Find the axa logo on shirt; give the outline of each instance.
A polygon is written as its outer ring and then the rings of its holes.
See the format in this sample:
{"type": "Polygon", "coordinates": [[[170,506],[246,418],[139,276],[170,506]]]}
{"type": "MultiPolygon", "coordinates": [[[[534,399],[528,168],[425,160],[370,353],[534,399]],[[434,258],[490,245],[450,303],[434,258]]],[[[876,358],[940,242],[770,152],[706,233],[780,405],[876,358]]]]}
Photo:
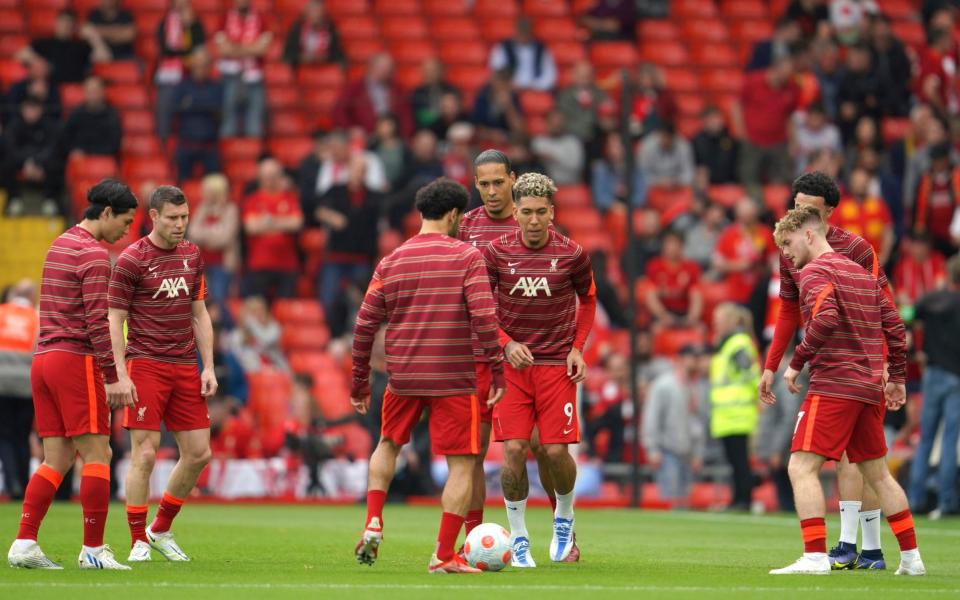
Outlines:
{"type": "Polygon", "coordinates": [[[548,281],[546,277],[520,277],[508,295],[514,295],[515,292],[520,291],[524,297],[535,297],[539,296],[539,292],[543,291],[548,298],[552,296],[548,281]]]}
{"type": "Polygon", "coordinates": [[[151,298],[156,299],[161,293],[166,292],[168,299],[179,297],[179,294],[181,290],[188,295],[190,294],[185,278],[181,276],[182,277],[164,278],[161,283],[161,284],[155,293],[151,298]]]}

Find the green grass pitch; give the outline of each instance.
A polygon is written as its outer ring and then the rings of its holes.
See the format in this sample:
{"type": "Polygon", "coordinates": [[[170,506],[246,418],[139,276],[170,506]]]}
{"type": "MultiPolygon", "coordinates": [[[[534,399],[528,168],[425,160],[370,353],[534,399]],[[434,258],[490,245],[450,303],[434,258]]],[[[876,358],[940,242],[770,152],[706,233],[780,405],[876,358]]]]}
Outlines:
{"type": "MultiPolygon", "coordinates": [[[[135,565],[133,572],[80,572],[75,564],[81,540],[80,507],[59,502],[52,507],[40,533],[40,543],[51,558],[62,562],[66,570],[56,573],[0,568],[0,598],[16,600],[35,598],[122,598],[128,600],[155,598],[378,598],[391,599],[464,598],[505,599],[560,598],[778,598],[960,598],[960,523],[954,521],[931,522],[918,517],[918,534],[929,575],[921,578],[895,577],[892,569],[885,572],[837,572],[827,576],[768,576],[767,570],[791,563],[801,553],[798,525],[791,515],[761,516],[580,509],[577,513],[577,531],[583,557],[580,564],[552,564],[548,558],[550,511],[535,507],[527,512],[537,569],[523,571],[509,568],[499,573],[436,577],[425,573],[438,526],[439,508],[388,505],[385,511],[385,539],[378,562],[372,567],[357,565],[352,554],[365,513],[362,507],[225,505],[187,504],[175,523],[178,542],[194,560],[189,563],[167,563],[156,552],[152,563],[135,565]]],[[[124,562],[129,541],[122,504],[112,506],[106,538],[124,562]]],[[[0,504],[0,537],[4,551],[16,532],[19,504],[0,504]]],[[[895,540],[885,527],[883,545],[894,569],[898,555],[895,540]]],[[[503,508],[488,507],[485,520],[506,523],[503,508]]],[[[838,516],[828,518],[829,542],[838,536],[838,516]]]]}

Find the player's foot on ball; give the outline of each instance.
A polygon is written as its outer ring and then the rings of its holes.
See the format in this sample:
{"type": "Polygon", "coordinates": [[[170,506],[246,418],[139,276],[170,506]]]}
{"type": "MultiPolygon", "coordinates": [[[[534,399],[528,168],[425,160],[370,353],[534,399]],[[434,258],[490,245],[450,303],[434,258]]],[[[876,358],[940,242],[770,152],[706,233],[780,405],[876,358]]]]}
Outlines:
{"type": "Polygon", "coordinates": [[[8,556],[8,562],[11,567],[28,569],[59,570],[64,569],[61,565],[49,559],[42,550],[35,540],[16,540],[11,547],[8,556]]]}
{"type": "Polygon", "coordinates": [[[466,557],[464,547],[465,549],[465,545],[461,545],[461,547],[457,550],[456,554],[462,559],[466,562],[466,557]]]}
{"type": "Polygon", "coordinates": [[[886,568],[884,557],[881,553],[878,558],[865,556],[862,552],[857,558],[854,568],[860,570],[885,570],[886,568]]]}
{"type": "Polygon", "coordinates": [[[551,540],[549,552],[551,560],[555,562],[564,562],[568,557],[572,550],[574,519],[566,519],[555,516],[553,527],[553,536],[551,540]]]}
{"type": "Polygon", "coordinates": [[[146,531],[147,538],[151,547],[161,553],[168,561],[175,562],[184,562],[191,560],[182,550],[175,541],[172,532],[155,533],[147,526],[146,531]]]}
{"type": "Polygon", "coordinates": [[[579,562],[580,558],[580,550],[577,544],[576,534],[574,531],[572,538],[572,544],[571,548],[570,553],[567,557],[563,562],[579,562]]]}
{"type": "Polygon", "coordinates": [[[363,534],[355,549],[355,554],[357,561],[361,564],[372,566],[378,557],[378,549],[383,537],[382,530],[366,529],[363,534]]]}
{"type": "Polygon", "coordinates": [[[433,554],[428,569],[428,573],[433,574],[483,573],[480,569],[472,567],[463,559],[459,555],[455,554],[449,559],[445,561],[441,561],[436,554],[433,554]]]}
{"type": "Polygon", "coordinates": [[[512,550],[511,566],[519,568],[535,568],[536,564],[530,552],[530,543],[528,538],[523,536],[513,537],[511,542],[512,550]]]}
{"type": "Polygon", "coordinates": [[[114,556],[112,549],[107,545],[103,545],[95,548],[82,547],[81,552],[78,558],[78,565],[80,569],[117,570],[132,570],[129,566],[119,563],[114,556]]]}
{"type": "Polygon", "coordinates": [[[855,546],[849,546],[841,542],[836,546],[830,549],[827,556],[832,570],[848,570],[856,568],[858,556],[855,546]]]}
{"type": "Polygon", "coordinates": [[[912,559],[906,559],[902,558],[899,566],[895,573],[897,575],[922,576],[926,574],[925,567],[920,556],[912,559]]]}
{"type": "Polygon", "coordinates": [[[149,543],[142,540],[137,540],[131,549],[128,558],[128,562],[146,562],[152,560],[151,547],[149,543]]]}
{"type": "Polygon", "coordinates": [[[804,555],[794,563],[783,568],[769,571],[769,574],[777,575],[792,574],[814,574],[819,575],[830,574],[831,570],[830,563],[825,553],[815,557],[811,557],[804,555]]]}

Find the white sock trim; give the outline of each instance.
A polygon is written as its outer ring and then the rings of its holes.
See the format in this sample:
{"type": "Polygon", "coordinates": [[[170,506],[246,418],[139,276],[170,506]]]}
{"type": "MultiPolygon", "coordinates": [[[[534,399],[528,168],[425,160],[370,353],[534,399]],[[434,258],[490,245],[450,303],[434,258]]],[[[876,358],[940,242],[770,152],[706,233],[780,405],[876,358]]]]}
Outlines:
{"type": "Polygon", "coordinates": [[[862,501],[845,501],[841,500],[839,503],[840,508],[841,530],[839,541],[856,546],[858,529],[860,524],[859,518],[862,501]]]}
{"type": "Polygon", "coordinates": [[[881,550],[881,509],[860,512],[860,518],[862,533],[862,550],[881,550]]]}

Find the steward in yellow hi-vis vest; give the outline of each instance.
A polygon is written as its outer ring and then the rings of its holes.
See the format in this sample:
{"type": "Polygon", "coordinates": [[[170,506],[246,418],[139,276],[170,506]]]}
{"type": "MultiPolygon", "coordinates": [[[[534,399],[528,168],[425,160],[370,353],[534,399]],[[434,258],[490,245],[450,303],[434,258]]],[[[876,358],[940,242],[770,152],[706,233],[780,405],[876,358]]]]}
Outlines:
{"type": "Polygon", "coordinates": [[[712,437],[717,438],[733,435],[751,435],[757,427],[759,415],[758,406],[758,389],[760,377],[758,354],[752,338],[745,331],[736,331],[723,339],[711,361],[710,370],[710,396],[711,410],[710,429],[712,437]]]}

